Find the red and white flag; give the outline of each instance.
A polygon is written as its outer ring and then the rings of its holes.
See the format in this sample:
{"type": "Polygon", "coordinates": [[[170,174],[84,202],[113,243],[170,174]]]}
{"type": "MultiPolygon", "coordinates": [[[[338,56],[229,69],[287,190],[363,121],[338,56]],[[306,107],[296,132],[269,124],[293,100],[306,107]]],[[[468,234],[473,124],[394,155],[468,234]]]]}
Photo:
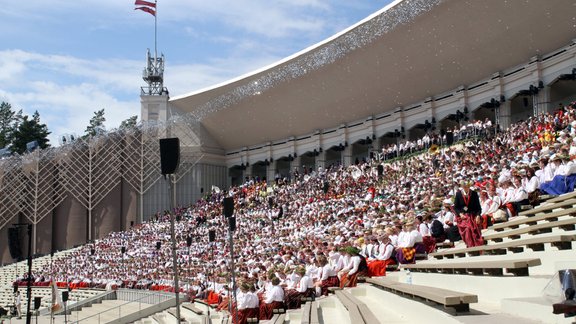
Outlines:
{"type": "Polygon", "coordinates": [[[143,0],[135,0],[135,4],[136,6],[135,10],[141,10],[146,12],[154,16],[156,15],[156,4],[157,3],[143,0]]]}

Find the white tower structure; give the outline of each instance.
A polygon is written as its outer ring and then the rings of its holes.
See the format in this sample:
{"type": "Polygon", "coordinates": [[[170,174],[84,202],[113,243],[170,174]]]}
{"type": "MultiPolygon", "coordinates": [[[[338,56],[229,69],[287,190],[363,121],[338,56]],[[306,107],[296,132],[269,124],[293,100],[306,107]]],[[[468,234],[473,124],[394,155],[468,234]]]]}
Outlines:
{"type": "Polygon", "coordinates": [[[147,84],[147,86],[141,88],[141,121],[165,121],[170,117],[168,113],[168,107],[169,93],[167,89],[163,84],[164,62],[164,55],[162,54],[158,58],[156,54],[152,57],[148,48],[147,53],[147,62],[146,67],[143,71],[143,79],[147,84]]]}

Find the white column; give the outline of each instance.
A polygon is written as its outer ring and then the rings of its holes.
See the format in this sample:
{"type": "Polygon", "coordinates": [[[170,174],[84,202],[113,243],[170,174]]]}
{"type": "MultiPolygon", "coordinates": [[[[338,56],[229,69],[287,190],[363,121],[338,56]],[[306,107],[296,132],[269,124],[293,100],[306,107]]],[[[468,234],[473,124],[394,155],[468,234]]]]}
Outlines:
{"type": "Polygon", "coordinates": [[[296,169],[300,174],[302,172],[301,167],[301,158],[302,157],[298,156],[294,158],[290,165],[290,171],[291,175],[296,169]]]}
{"type": "Polygon", "coordinates": [[[343,165],[345,166],[349,166],[353,163],[352,158],[352,145],[347,145],[341,153],[341,160],[343,165]]]}
{"type": "Polygon", "coordinates": [[[501,104],[498,110],[499,114],[500,130],[505,130],[510,126],[511,122],[511,102],[510,100],[506,100],[505,102],[501,104]]]}
{"type": "Polygon", "coordinates": [[[269,162],[271,163],[267,166],[266,171],[267,183],[271,183],[274,181],[277,169],[276,171],[276,169],[277,163],[275,159],[273,162],[269,162]]]}
{"type": "Polygon", "coordinates": [[[316,156],[315,161],[315,170],[319,170],[317,169],[321,167],[324,168],[326,167],[326,152],[325,151],[319,152],[318,156],[316,156]]]}
{"type": "Polygon", "coordinates": [[[536,101],[538,114],[545,113],[546,113],[552,110],[550,99],[550,90],[551,90],[550,86],[545,86],[544,88],[540,89],[539,93],[538,93],[536,101]]]}
{"type": "Polygon", "coordinates": [[[250,164],[251,165],[247,166],[243,173],[244,180],[247,176],[248,178],[252,177],[252,165],[250,164]]]}

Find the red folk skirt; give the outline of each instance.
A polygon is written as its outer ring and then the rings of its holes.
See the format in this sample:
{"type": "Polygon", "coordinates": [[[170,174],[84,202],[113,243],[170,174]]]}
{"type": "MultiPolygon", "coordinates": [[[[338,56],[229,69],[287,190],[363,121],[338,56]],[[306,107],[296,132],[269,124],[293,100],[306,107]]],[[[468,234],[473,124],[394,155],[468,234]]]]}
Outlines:
{"type": "Polygon", "coordinates": [[[331,287],[339,287],[340,281],[338,278],[338,276],[331,276],[321,282],[321,291],[322,295],[327,296],[328,294],[328,288],[331,287]]]}
{"type": "Polygon", "coordinates": [[[368,276],[372,277],[376,277],[385,276],[386,274],[386,267],[390,264],[395,264],[395,261],[392,259],[388,259],[386,260],[375,260],[368,262],[367,267],[368,265],[368,276]]]}
{"type": "Polygon", "coordinates": [[[273,310],[276,309],[284,308],[284,302],[274,301],[271,303],[263,303],[260,305],[259,312],[260,320],[268,320],[272,318],[273,314],[273,310]]]}

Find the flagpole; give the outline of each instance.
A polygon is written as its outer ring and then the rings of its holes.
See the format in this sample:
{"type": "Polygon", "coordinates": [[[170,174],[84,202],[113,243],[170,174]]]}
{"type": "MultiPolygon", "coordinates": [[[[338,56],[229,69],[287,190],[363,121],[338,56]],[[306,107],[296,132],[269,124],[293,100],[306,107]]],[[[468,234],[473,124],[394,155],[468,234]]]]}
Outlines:
{"type": "Polygon", "coordinates": [[[155,63],[157,59],[157,17],[158,11],[157,0],[155,0],[155,16],[154,14],[155,20],[155,63]]]}

